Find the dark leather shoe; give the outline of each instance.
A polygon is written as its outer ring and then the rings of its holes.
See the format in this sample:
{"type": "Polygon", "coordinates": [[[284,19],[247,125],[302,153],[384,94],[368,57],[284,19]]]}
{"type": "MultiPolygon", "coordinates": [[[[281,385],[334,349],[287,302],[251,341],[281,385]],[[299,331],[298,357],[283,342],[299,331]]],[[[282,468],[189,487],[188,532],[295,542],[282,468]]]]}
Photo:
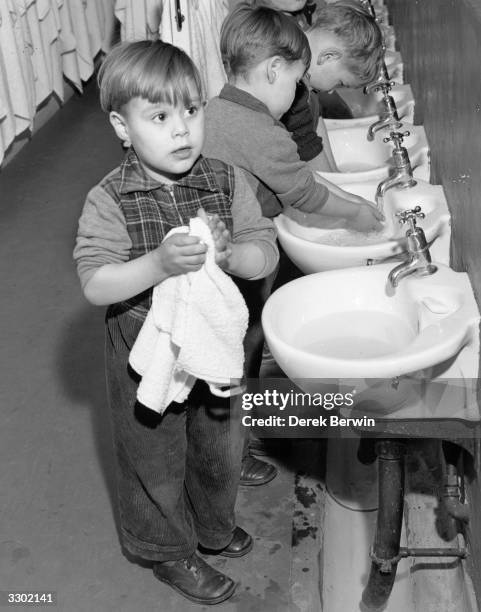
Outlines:
{"type": "Polygon", "coordinates": [[[155,563],[153,567],[154,575],[161,581],[167,584],[189,600],[202,604],[217,604],[229,598],[234,592],[236,584],[231,578],[213,568],[195,553],[189,557],[181,560],[155,563]]]}
{"type": "Polygon", "coordinates": [[[266,484],[275,478],[278,473],[277,468],[271,464],[260,460],[249,454],[243,458],[242,462],[240,480],[240,485],[247,486],[256,486],[266,484]]]}
{"type": "Polygon", "coordinates": [[[250,552],[253,547],[253,539],[249,534],[240,527],[236,526],[233,533],[231,541],[224,549],[212,549],[206,548],[199,544],[199,549],[201,553],[209,555],[218,555],[228,557],[240,557],[250,552]]]}
{"type": "Polygon", "coordinates": [[[253,538],[244,530],[238,526],[234,530],[231,542],[225,548],[218,552],[219,555],[227,557],[239,557],[243,556],[252,550],[253,546],[253,538]]]}

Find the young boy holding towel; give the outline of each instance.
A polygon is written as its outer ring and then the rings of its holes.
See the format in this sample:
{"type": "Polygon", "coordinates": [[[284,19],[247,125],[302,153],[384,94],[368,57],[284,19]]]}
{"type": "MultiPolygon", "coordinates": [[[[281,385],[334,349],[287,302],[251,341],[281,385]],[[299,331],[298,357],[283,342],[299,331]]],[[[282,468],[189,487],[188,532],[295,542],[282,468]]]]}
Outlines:
{"type": "Polygon", "coordinates": [[[178,48],[160,41],[142,41],[118,45],[104,61],[99,74],[101,104],[119,138],[130,147],[123,162],[89,192],[80,220],[74,256],[85,297],[95,305],[109,305],[106,317],[106,372],[118,473],[121,541],[130,554],[152,562],[155,576],[195,603],[216,604],[231,596],[236,586],[233,580],[204,561],[196,552],[198,548],[228,557],[240,557],[252,549],[252,537],[235,524],[234,507],[239,479],[243,438],[238,403],[214,396],[205,382],[197,379],[185,402],[169,404],[162,416],[136,401],[140,376],[129,366],[129,355],[151,307],[153,290],[177,276],[198,272],[208,257],[206,242],[195,235],[170,230],[189,224],[199,214],[209,230],[216,264],[226,273],[246,279],[261,279],[274,271],[278,258],[273,223],[262,217],[260,207],[242,172],[225,163],[200,156],[204,138],[204,113],[199,75],[190,58],[178,48]]]}

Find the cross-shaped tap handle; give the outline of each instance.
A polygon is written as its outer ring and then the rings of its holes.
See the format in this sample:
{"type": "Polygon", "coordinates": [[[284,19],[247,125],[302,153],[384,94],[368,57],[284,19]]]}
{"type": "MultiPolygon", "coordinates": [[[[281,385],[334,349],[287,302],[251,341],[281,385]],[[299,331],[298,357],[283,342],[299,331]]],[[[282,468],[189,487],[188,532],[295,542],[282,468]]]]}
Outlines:
{"type": "Polygon", "coordinates": [[[391,132],[389,137],[387,137],[383,138],[383,142],[386,143],[393,141],[392,142],[396,145],[400,146],[398,145],[402,144],[404,138],[410,135],[409,131],[402,132],[404,133],[398,132],[393,132],[395,131],[391,132]]]}
{"type": "Polygon", "coordinates": [[[425,215],[422,211],[421,206],[417,205],[413,209],[405,210],[396,213],[396,216],[399,217],[399,223],[403,224],[407,222],[411,222],[413,227],[417,226],[416,225],[416,219],[419,218],[424,219],[425,215]]]}

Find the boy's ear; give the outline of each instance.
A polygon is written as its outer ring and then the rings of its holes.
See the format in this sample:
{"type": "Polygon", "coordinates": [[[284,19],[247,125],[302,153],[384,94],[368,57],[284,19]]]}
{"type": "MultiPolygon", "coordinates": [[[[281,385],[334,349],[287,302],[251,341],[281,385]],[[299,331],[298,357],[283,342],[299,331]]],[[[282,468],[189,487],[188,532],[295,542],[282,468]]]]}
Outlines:
{"type": "Polygon", "coordinates": [[[124,117],[119,113],[115,111],[111,111],[109,114],[109,119],[112,126],[116,134],[121,141],[129,146],[130,146],[130,141],[129,137],[128,130],[124,117]]]}
{"type": "Polygon", "coordinates": [[[320,52],[317,58],[317,65],[322,65],[330,61],[338,61],[343,57],[343,53],[340,49],[335,47],[330,47],[332,48],[327,48],[320,52]]]}
{"type": "Polygon", "coordinates": [[[270,84],[274,83],[278,76],[279,70],[282,64],[282,58],[278,56],[273,56],[267,60],[266,69],[267,79],[270,84]]]}

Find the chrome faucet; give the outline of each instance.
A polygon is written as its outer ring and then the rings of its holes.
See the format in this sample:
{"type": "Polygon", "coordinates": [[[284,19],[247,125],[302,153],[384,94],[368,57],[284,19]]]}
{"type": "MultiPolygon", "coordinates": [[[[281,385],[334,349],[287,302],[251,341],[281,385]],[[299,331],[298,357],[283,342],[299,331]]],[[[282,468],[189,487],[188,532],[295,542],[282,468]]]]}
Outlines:
{"type": "Polygon", "coordinates": [[[407,188],[414,187],[417,183],[413,177],[413,173],[407,149],[402,146],[403,138],[411,134],[407,131],[403,133],[392,131],[389,136],[382,140],[386,143],[392,141],[395,147],[392,153],[394,164],[394,174],[389,176],[379,183],[376,192],[375,199],[377,207],[381,210],[383,209],[384,196],[387,190],[393,188],[407,188]]]}
{"type": "Polygon", "coordinates": [[[423,229],[416,226],[416,219],[425,217],[419,205],[413,209],[396,213],[401,224],[408,223],[410,228],[406,231],[407,245],[407,250],[409,254],[408,260],[395,267],[389,274],[388,281],[393,288],[397,287],[400,281],[407,276],[415,273],[420,276],[431,275],[437,271],[437,266],[431,263],[431,258],[426,238],[423,229]]]}
{"type": "MultiPolygon", "coordinates": [[[[390,96],[390,92],[395,83],[390,81],[390,76],[385,61],[383,59],[378,77],[374,83],[365,87],[364,91],[367,95],[373,91],[383,91],[382,103],[384,104],[384,109],[380,114],[380,119],[369,127],[367,137],[368,141],[374,140],[375,133],[381,129],[388,128],[392,130],[397,130],[401,128],[402,124],[399,119],[394,99],[390,96]]],[[[382,22],[382,19],[378,18],[371,0],[359,0],[362,6],[375,20],[378,24],[382,22]]],[[[385,54],[386,48],[385,41],[383,39],[383,49],[385,54]]]]}
{"type": "Polygon", "coordinates": [[[384,96],[380,99],[384,107],[380,114],[380,119],[368,127],[367,140],[373,142],[376,132],[382,129],[389,129],[392,131],[400,129],[402,126],[397,111],[396,105],[394,99],[390,94],[391,89],[395,83],[384,79],[365,87],[365,93],[382,91],[384,96]]]}

